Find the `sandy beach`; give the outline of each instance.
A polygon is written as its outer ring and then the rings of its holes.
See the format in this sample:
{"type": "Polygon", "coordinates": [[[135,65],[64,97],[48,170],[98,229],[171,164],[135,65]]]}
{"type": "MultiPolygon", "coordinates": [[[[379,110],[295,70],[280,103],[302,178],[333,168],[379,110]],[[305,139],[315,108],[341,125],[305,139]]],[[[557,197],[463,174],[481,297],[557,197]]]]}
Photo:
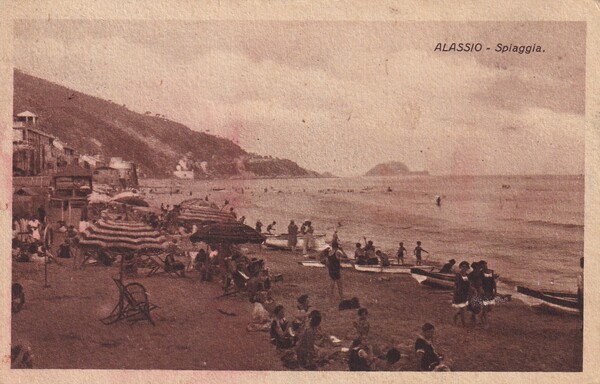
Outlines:
{"type": "MultiPolygon", "coordinates": [[[[110,312],[117,299],[117,289],[111,278],[118,275],[118,267],[87,266],[82,270],[73,270],[71,260],[65,260],[62,265],[49,264],[49,288],[43,288],[43,265],[30,263],[13,263],[13,279],[24,286],[28,298],[24,309],[12,317],[12,341],[28,343],[35,354],[35,368],[243,370],[285,370],[267,332],[247,332],[246,326],[250,320],[251,306],[245,294],[216,299],[222,292],[217,283],[201,282],[196,272],[189,273],[184,279],[165,276],[143,277],[142,270],[137,278],[126,280],[141,282],[149,292],[151,302],[159,306],[153,313],[156,327],[144,321],[131,325],[123,322],[107,326],[98,321],[110,312]],[[225,316],[220,310],[236,315],[225,316]]],[[[420,286],[408,275],[381,276],[343,269],[343,278],[346,297],[356,296],[370,312],[371,343],[385,348],[395,346],[403,353],[396,370],[416,370],[414,342],[420,326],[427,320],[437,327],[436,346],[457,371],[580,371],[582,367],[582,335],[579,318],[538,313],[519,301],[497,304],[491,315],[491,329],[458,327],[452,324],[453,310],[450,305],[451,294],[420,286]]],[[[330,295],[326,269],[302,267],[296,263],[304,258],[286,252],[265,250],[258,246],[246,247],[250,256],[263,258],[272,272],[283,275],[283,281],[275,284],[272,291],[274,299],[290,311],[295,308],[296,298],[304,293],[309,294],[313,306],[324,313],[322,329],[326,335],[333,335],[342,340],[342,346],[348,347],[355,335],[352,323],[357,317],[355,310],[338,311],[338,300],[330,295]]],[[[342,353],[322,370],[347,370],[347,364],[342,353]]]]}

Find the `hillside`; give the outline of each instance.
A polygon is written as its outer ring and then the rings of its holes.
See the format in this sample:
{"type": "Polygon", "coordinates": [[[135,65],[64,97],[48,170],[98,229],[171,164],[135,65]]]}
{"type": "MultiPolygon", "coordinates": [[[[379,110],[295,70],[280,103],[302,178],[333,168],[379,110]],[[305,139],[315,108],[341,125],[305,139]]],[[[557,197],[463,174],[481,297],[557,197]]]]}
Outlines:
{"type": "Polygon", "coordinates": [[[410,170],[404,163],[396,161],[391,161],[393,162],[381,163],[377,165],[365,173],[365,176],[389,176],[412,175],[427,175],[427,172],[411,172],[410,170]]]}
{"type": "Polygon", "coordinates": [[[302,168],[290,160],[271,159],[249,154],[231,141],[205,133],[192,130],[182,124],[167,119],[159,115],[141,114],[132,111],[121,105],[81,93],[16,70],[14,74],[14,114],[28,110],[39,116],[38,128],[58,137],[76,149],[79,153],[100,154],[107,158],[118,157],[134,161],[145,174],[151,177],[164,177],[170,175],[181,158],[186,154],[198,177],[315,177],[319,174],[302,168]],[[205,172],[199,165],[206,161],[205,172]],[[250,162],[253,158],[258,162],[250,162]]]}

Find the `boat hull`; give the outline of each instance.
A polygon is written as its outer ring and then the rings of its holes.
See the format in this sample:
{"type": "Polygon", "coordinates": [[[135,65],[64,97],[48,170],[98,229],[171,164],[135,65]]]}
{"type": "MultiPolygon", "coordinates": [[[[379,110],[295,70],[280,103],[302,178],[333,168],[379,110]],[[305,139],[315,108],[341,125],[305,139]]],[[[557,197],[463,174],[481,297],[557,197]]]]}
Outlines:
{"type": "Polygon", "coordinates": [[[551,312],[555,313],[575,315],[579,315],[579,304],[577,298],[577,294],[561,292],[541,291],[534,290],[523,286],[517,286],[516,288],[517,292],[525,296],[524,301],[532,306],[551,312]]]}
{"type": "Polygon", "coordinates": [[[420,268],[411,268],[410,270],[411,276],[421,284],[424,285],[439,289],[448,290],[453,290],[454,288],[455,274],[445,274],[428,271],[424,269],[420,268]]]}
{"type": "MultiPolygon", "coordinates": [[[[291,250],[291,247],[288,246],[288,236],[286,233],[281,235],[266,235],[266,239],[264,245],[269,248],[287,250],[291,250]]],[[[309,250],[317,251],[321,251],[329,247],[325,241],[325,234],[321,235],[314,235],[312,245],[309,250]]],[[[296,248],[298,250],[302,250],[304,246],[304,236],[298,236],[296,248]]]]}
{"type": "MultiPolygon", "coordinates": [[[[303,261],[298,261],[298,265],[299,264],[306,267],[310,267],[325,268],[325,264],[315,260],[305,260],[303,261]]],[[[341,265],[342,268],[353,268],[353,264],[349,262],[342,262],[341,265]]]]}
{"type": "MultiPolygon", "coordinates": [[[[386,267],[378,265],[361,265],[355,264],[354,266],[355,270],[362,272],[377,273],[407,274],[411,273],[411,268],[414,268],[414,266],[406,265],[391,265],[386,267]]],[[[422,269],[431,271],[434,268],[431,266],[421,266],[422,269]]]]}

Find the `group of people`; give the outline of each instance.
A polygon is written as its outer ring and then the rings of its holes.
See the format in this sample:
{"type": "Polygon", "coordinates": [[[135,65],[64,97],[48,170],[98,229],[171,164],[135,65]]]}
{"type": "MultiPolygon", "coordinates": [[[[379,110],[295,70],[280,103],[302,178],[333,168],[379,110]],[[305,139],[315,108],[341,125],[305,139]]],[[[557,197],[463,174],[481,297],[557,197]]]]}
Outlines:
{"type": "MultiPolygon", "coordinates": [[[[458,310],[455,314],[453,320],[456,325],[459,319],[463,327],[466,326],[466,311],[470,312],[471,316],[471,325],[474,326],[478,315],[481,317],[481,321],[485,328],[489,327],[489,315],[491,308],[496,302],[497,295],[496,286],[496,280],[498,276],[493,270],[489,269],[487,262],[483,260],[469,264],[466,260],[459,263],[459,270],[456,275],[453,295],[452,306],[458,310]]],[[[441,270],[451,272],[452,267],[455,263],[455,259],[451,259],[441,270]]]]}
{"type": "MultiPolygon", "coordinates": [[[[291,220],[287,228],[287,246],[294,252],[296,252],[298,244],[298,237],[303,236],[303,247],[302,251],[304,255],[307,255],[310,249],[314,248],[314,228],[311,220],[305,220],[299,228],[295,221],[296,220],[291,220]]],[[[266,228],[266,233],[273,236],[277,221],[272,221],[272,223],[268,224],[266,228]]],[[[255,223],[255,230],[260,233],[262,232],[263,223],[259,220],[255,223]]]]}
{"type": "MultiPolygon", "coordinates": [[[[268,331],[271,342],[279,352],[284,366],[294,369],[299,368],[307,370],[315,370],[333,360],[342,360],[341,354],[344,349],[340,347],[341,341],[334,336],[328,336],[322,331],[323,316],[320,310],[312,309],[308,293],[298,297],[296,310],[288,314],[284,305],[275,303],[271,296],[262,292],[250,298],[254,306],[252,316],[252,321],[248,326],[248,331],[268,331]]],[[[394,364],[400,360],[401,355],[398,349],[392,347],[384,351],[380,348],[374,348],[369,345],[369,334],[370,326],[368,318],[368,309],[359,307],[357,320],[353,322],[355,337],[351,347],[346,349],[348,368],[352,371],[392,370],[394,364]]]]}
{"type": "MultiPolygon", "coordinates": [[[[359,265],[373,265],[390,266],[391,264],[389,256],[382,251],[376,249],[372,240],[367,241],[364,237],[365,244],[363,248],[362,244],[357,242],[354,254],[355,261],[359,265]]],[[[429,254],[429,252],[422,248],[422,244],[421,241],[417,241],[413,253],[416,261],[416,265],[422,265],[423,260],[421,255],[425,253],[429,254]]],[[[400,242],[399,247],[396,253],[397,265],[404,265],[407,254],[407,250],[404,246],[404,242],[400,242]]]]}

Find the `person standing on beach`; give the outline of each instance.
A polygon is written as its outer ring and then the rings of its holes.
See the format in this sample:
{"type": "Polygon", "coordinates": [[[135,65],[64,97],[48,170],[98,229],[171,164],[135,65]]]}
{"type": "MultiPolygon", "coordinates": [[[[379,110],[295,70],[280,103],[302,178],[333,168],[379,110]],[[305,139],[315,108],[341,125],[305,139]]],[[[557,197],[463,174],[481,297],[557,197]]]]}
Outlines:
{"type": "Polygon", "coordinates": [[[407,250],[404,246],[403,243],[404,242],[400,242],[396,257],[397,257],[398,263],[399,264],[404,265],[404,258],[406,254],[407,250]]]}
{"type": "Polygon", "coordinates": [[[334,294],[334,289],[337,284],[339,296],[342,301],[343,299],[343,292],[341,274],[341,253],[336,247],[327,255],[326,262],[326,266],[328,270],[329,277],[331,278],[331,291],[332,297],[334,294]]]}
{"type": "Polygon", "coordinates": [[[313,240],[314,229],[312,226],[312,222],[307,220],[306,225],[304,238],[303,251],[303,255],[307,255],[309,250],[312,246],[313,240]]]}
{"type": "Polygon", "coordinates": [[[333,248],[339,248],[339,237],[337,229],[333,231],[334,232],[332,236],[332,240],[331,244],[333,248]]]}
{"type": "Polygon", "coordinates": [[[479,263],[481,270],[481,278],[483,294],[483,298],[482,305],[483,303],[482,314],[481,318],[484,328],[489,328],[489,324],[488,315],[491,310],[491,306],[495,304],[495,298],[497,294],[496,287],[496,276],[493,271],[488,268],[487,262],[482,260],[479,263]]]}
{"type": "Polygon", "coordinates": [[[468,309],[471,313],[471,325],[474,327],[476,323],[476,315],[480,314],[482,310],[483,294],[481,270],[479,262],[472,262],[471,267],[472,271],[468,274],[468,278],[470,285],[470,293],[469,298],[468,309]]]}
{"type": "Polygon", "coordinates": [[[469,263],[463,260],[459,265],[460,272],[456,274],[453,296],[452,307],[459,309],[453,318],[455,325],[457,320],[460,316],[462,326],[465,327],[465,311],[468,305],[470,289],[470,284],[467,272],[469,269],[469,263]]]}
{"type": "Polygon", "coordinates": [[[421,245],[421,241],[417,241],[417,245],[414,250],[414,254],[416,258],[416,265],[418,266],[422,265],[422,255],[421,257],[422,252],[429,254],[429,252],[422,248],[421,245]]]}
{"type": "Polygon", "coordinates": [[[294,253],[296,252],[297,240],[298,240],[297,235],[298,237],[298,227],[295,223],[292,219],[288,227],[288,245],[294,253]]]}

